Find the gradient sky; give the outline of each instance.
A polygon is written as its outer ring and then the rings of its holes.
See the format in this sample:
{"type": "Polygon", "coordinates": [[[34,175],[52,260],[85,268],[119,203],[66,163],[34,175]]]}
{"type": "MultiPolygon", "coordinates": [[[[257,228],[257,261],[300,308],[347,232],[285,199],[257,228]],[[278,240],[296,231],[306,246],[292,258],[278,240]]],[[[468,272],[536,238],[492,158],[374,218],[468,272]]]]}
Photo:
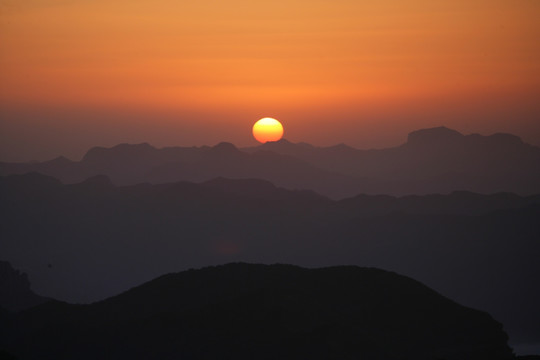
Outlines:
{"type": "Polygon", "coordinates": [[[511,132],[538,146],[540,141],[540,0],[475,0],[471,1],[393,0],[367,1],[355,0],[191,1],[165,0],[0,0],[0,160],[15,161],[42,160],[64,155],[78,160],[90,146],[146,142],[159,146],[212,145],[220,141],[230,141],[240,146],[255,145],[250,128],[257,119],[268,116],[283,121],[286,139],[324,145],[343,143],[360,148],[395,146],[405,141],[407,133],[418,128],[444,125],[465,133],[511,132]]]}

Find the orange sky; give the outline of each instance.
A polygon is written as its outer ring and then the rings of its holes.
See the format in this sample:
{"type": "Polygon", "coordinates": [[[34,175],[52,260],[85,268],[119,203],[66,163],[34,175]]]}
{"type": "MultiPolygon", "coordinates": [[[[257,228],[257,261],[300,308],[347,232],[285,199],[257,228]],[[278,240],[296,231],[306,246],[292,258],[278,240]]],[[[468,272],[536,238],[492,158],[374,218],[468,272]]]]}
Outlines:
{"type": "Polygon", "coordinates": [[[90,146],[147,141],[157,146],[214,144],[224,139],[242,146],[255,144],[250,128],[258,118],[269,116],[283,121],[286,139],[327,145],[343,142],[361,148],[397,145],[405,140],[406,133],[419,127],[445,125],[466,133],[512,132],[537,145],[540,141],[540,0],[411,1],[395,0],[368,1],[352,0],[195,1],[155,0],[0,0],[0,160],[44,159],[62,154],[77,158],[90,146]]]}

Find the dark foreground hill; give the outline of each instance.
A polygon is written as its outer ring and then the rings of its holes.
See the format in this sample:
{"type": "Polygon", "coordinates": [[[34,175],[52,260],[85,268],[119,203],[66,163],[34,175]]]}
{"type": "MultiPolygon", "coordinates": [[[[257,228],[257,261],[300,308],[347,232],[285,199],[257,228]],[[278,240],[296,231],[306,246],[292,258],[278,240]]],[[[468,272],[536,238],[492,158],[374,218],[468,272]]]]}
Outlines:
{"type": "Polygon", "coordinates": [[[450,129],[441,127],[415,131],[409,134],[407,142],[397,147],[377,150],[361,150],[342,145],[327,147],[316,147],[305,143],[294,144],[284,140],[250,148],[238,149],[232,144],[222,143],[212,147],[174,147],[158,149],[148,144],[122,144],[109,148],[96,147],[89,150],[81,161],[72,161],[62,157],[41,163],[0,163],[0,175],[21,174],[31,172],[38,172],[55,177],[66,183],[76,183],[95,175],[107,175],[115,185],[130,185],[142,182],[163,183],[182,181],[205,181],[218,177],[242,179],[251,178],[265,179],[279,186],[291,189],[312,190],[329,197],[338,198],[350,197],[360,193],[401,195],[414,194],[447,193],[458,190],[488,193],[505,191],[525,195],[540,193],[540,148],[522,142],[519,137],[508,134],[497,134],[486,136],[476,134],[464,135],[450,129]]]}
{"type": "Polygon", "coordinates": [[[22,359],[294,359],[361,359],[400,360],[404,359],[489,360],[514,359],[501,326],[487,314],[456,304],[416,281],[393,273],[372,268],[344,267],[305,269],[288,265],[253,265],[238,263],[166,275],[102,302],[79,306],[53,302],[28,310],[11,319],[12,332],[3,341],[4,349],[22,359]]]}

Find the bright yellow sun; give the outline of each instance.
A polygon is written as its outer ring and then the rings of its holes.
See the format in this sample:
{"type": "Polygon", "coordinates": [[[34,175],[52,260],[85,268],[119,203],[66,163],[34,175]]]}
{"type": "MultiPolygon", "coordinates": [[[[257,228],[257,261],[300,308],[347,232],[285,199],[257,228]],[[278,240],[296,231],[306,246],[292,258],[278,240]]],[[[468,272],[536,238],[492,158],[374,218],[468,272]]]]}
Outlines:
{"type": "Polygon", "coordinates": [[[283,127],[281,123],[277,120],[272,118],[262,118],[255,123],[252,130],[254,138],[261,143],[265,143],[269,141],[277,141],[281,139],[283,135],[283,127]]]}

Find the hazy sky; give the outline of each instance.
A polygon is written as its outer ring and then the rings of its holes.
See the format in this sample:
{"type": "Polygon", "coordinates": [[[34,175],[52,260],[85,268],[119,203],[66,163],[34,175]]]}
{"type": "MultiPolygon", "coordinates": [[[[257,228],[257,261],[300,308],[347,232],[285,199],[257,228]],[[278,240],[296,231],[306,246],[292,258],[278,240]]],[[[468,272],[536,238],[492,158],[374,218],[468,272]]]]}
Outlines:
{"type": "Polygon", "coordinates": [[[52,158],[61,154],[76,159],[93,145],[111,146],[123,142],[148,142],[157,146],[213,144],[228,140],[240,146],[255,145],[250,128],[257,119],[268,116],[282,120],[287,140],[329,145],[343,142],[359,148],[385,147],[404,143],[407,132],[424,127],[445,125],[466,133],[511,132],[536,145],[540,143],[540,0],[468,0],[446,1],[420,0],[332,0],[213,1],[145,0],[0,0],[0,160],[17,161],[52,158]]]}

